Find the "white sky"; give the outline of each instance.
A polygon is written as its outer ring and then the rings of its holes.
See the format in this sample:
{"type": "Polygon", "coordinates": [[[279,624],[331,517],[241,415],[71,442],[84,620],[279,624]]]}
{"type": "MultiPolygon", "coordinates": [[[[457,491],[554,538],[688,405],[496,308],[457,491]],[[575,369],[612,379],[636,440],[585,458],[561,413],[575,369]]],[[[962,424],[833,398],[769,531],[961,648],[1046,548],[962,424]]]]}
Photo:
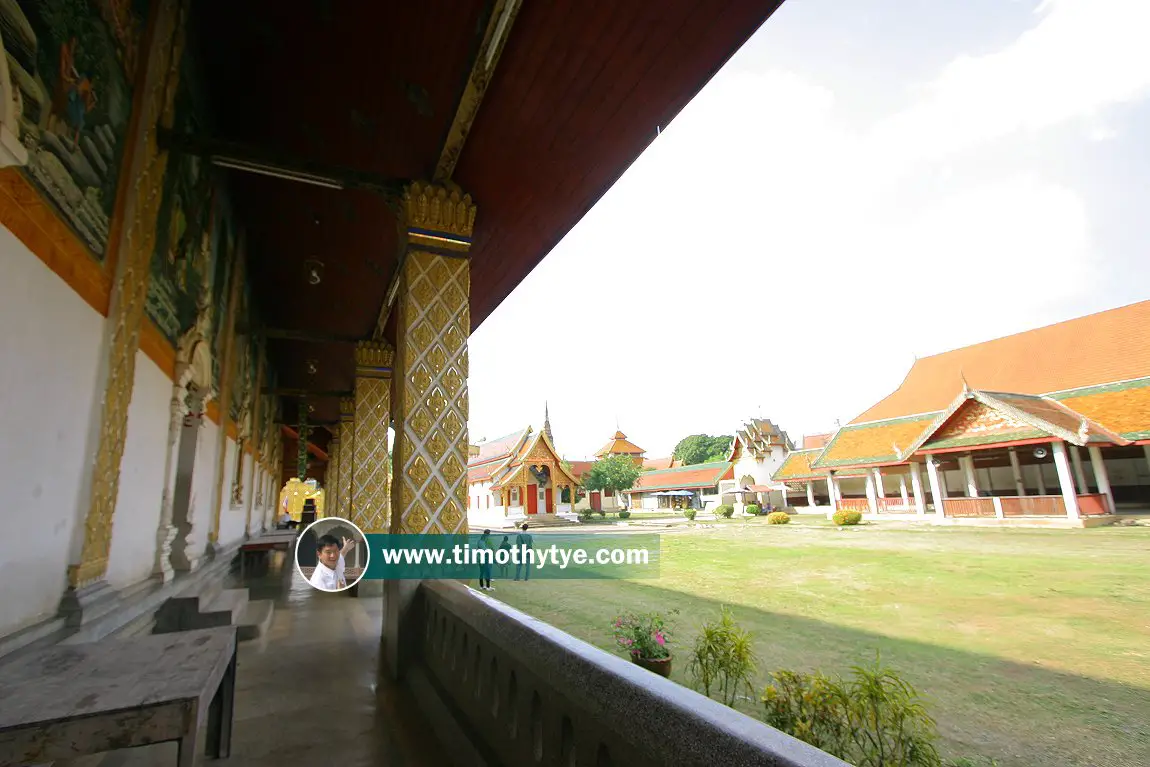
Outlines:
{"type": "Polygon", "coordinates": [[[531,424],[538,429],[548,400],[558,449],[569,458],[589,457],[619,427],[652,457],[668,455],[679,438],[694,433],[730,433],[749,416],[767,416],[797,439],[847,422],[898,386],[917,354],[922,356],[1150,297],[1150,258],[1146,257],[1150,119],[1150,0],[787,0],[591,211],[474,334],[471,343],[471,440],[491,439],[531,424]],[[521,354],[537,340],[539,365],[525,372],[521,354]],[[549,317],[559,337],[543,333],[536,317],[549,317]]]}

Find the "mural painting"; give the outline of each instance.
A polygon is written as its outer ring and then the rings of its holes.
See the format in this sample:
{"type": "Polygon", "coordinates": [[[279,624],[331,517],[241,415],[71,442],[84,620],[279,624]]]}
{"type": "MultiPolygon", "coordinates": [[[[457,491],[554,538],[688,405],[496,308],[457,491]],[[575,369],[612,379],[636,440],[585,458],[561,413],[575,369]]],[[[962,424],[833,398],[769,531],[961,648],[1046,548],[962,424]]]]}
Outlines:
{"type": "Polygon", "coordinates": [[[28,151],[28,164],[23,170],[100,261],[104,259],[131,112],[133,81],[136,77],[148,7],[146,0],[1,0],[0,5],[0,42],[9,69],[19,138],[28,151]]]}

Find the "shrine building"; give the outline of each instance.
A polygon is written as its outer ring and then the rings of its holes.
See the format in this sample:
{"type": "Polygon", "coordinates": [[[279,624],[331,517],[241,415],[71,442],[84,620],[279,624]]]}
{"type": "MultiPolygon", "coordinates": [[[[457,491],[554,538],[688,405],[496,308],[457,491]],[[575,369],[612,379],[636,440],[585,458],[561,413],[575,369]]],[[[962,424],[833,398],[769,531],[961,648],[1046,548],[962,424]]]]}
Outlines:
{"type": "Polygon", "coordinates": [[[530,427],[480,445],[468,466],[468,521],[472,529],[499,529],[515,527],[525,522],[536,524],[563,519],[572,520],[576,519],[571,499],[577,492],[580,480],[564,464],[554,447],[549,419],[545,418],[543,429],[536,433],[530,427]]]}
{"type": "MultiPolygon", "coordinates": [[[[298,533],[273,530],[285,489],[321,497],[324,516],[346,518],[367,535],[468,534],[472,509],[468,339],[780,5],[780,0],[620,3],[431,0],[419,3],[284,3],[271,0],[9,0],[0,10],[0,224],[4,455],[0,476],[22,542],[0,550],[0,763],[199,764],[202,741],[221,764],[279,765],[324,743],[324,763],[653,765],[710,763],[832,765],[840,762],[745,715],[510,609],[458,580],[362,580],[342,592],[322,593],[305,584],[293,562],[298,533]]],[[[486,497],[526,516],[560,513],[572,484],[548,436],[523,430],[493,460],[486,497]]]]}
{"type": "Polygon", "coordinates": [[[816,506],[816,490],[827,500],[826,509],[852,508],[870,515],[892,515],[936,521],[1024,521],[1036,524],[1092,525],[1114,520],[1119,513],[1150,511],[1150,332],[1150,301],[1144,301],[917,360],[898,389],[839,430],[825,446],[793,452],[773,476],[816,506]]]}

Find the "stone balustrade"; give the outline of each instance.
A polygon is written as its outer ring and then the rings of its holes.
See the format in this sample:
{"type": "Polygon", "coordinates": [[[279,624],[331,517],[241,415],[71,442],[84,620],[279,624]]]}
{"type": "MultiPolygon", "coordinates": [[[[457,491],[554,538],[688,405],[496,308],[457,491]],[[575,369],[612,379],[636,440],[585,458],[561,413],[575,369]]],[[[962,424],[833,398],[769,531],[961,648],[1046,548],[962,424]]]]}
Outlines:
{"type": "Polygon", "coordinates": [[[488,764],[608,767],[718,766],[841,767],[846,763],[750,717],[604,651],[453,581],[425,581],[419,587],[410,619],[418,623],[408,637],[418,636],[419,649],[414,658],[488,764]]]}

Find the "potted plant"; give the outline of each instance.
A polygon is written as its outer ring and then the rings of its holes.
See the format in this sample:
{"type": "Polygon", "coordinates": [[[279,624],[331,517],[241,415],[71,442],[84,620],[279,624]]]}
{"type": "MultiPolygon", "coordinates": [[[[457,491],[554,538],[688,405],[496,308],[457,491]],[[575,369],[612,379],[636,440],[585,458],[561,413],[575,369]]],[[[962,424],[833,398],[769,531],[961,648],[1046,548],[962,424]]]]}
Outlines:
{"type": "Polygon", "coordinates": [[[664,677],[669,677],[671,668],[670,636],[663,616],[657,613],[653,613],[638,615],[629,613],[615,617],[613,624],[613,634],[620,648],[629,654],[633,663],[664,677]]]}

